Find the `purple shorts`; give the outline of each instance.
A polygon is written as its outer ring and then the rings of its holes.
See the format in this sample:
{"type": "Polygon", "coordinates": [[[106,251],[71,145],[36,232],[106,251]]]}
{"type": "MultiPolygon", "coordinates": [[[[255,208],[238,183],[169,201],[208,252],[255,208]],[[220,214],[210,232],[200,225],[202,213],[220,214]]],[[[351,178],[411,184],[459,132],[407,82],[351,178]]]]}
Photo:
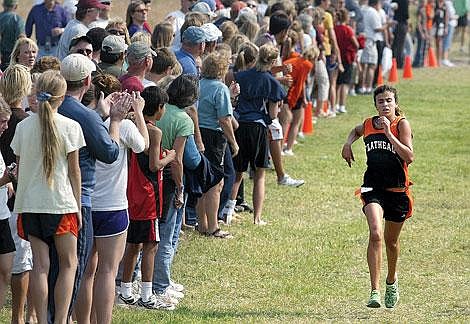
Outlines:
{"type": "Polygon", "coordinates": [[[92,211],[92,215],[93,231],[94,237],[109,237],[118,235],[126,231],[129,225],[129,219],[127,210],[121,210],[119,211],[92,211]]]}

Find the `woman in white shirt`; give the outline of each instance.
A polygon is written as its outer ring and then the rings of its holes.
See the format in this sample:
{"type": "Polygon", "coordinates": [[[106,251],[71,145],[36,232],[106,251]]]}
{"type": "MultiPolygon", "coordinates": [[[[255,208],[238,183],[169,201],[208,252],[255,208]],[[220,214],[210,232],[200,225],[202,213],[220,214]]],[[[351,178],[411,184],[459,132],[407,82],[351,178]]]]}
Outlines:
{"type": "Polygon", "coordinates": [[[47,323],[47,305],[48,285],[47,281],[50,263],[49,256],[49,245],[54,244],[57,250],[59,262],[59,269],[54,294],[61,297],[55,299],[55,320],[59,323],[66,323],[77,265],[77,237],[81,224],[81,181],[78,151],[85,143],[80,124],[57,113],[57,109],[63,101],[67,87],[66,82],[59,72],[50,70],[42,74],[37,83],[37,96],[39,103],[38,113],[25,119],[18,124],[11,146],[17,158],[18,170],[18,184],[14,212],[21,214],[18,219],[18,233],[21,237],[30,241],[33,254],[33,267],[30,278],[31,289],[39,323],[47,323]]]}

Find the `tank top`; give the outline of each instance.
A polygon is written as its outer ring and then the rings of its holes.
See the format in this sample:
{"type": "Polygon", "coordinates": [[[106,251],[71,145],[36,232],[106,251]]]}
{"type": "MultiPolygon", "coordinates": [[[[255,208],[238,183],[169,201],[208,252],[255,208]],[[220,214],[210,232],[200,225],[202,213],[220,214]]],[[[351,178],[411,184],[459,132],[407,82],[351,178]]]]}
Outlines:
{"type": "MultiPolygon", "coordinates": [[[[367,159],[367,169],[364,175],[364,182],[363,187],[369,187],[378,189],[407,188],[410,184],[407,165],[395,151],[393,146],[387,138],[383,129],[375,129],[373,121],[379,117],[377,116],[364,120],[364,133],[363,137],[367,159]]],[[[397,117],[390,125],[391,133],[398,138],[398,128],[399,122],[405,117],[397,117]]]]}
{"type": "MultiPolygon", "coordinates": [[[[127,190],[129,218],[132,220],[136,220],[140,221],[145,220],[153,220],[161,217],[163,206],[163,174],[161,169],[156,172],[151,171],[149,167],[149,156],[144,152],[137,154],[131,151],[131,156],[129,166],[128,187],[127,190]]],[[[163,159],[163,151],[161,146],[159,159],[163,159]]]]}

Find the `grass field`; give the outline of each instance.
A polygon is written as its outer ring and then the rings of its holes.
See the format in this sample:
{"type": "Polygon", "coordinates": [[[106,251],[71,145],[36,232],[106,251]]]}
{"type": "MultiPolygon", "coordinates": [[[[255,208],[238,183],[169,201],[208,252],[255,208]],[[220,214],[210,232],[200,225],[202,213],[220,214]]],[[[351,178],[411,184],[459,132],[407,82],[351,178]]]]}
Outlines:
{"type": "MultiPolygon", "coordinates": [[[[115,308],[114,323],[197,322],[238,322],[265,323],[280,322],[299,323],[322,322],[470,322],[470,126],[470,67],[466,65],[453,69],[446,68],[414,70],[413,81],[399,81],[399,102],[413,128],[415,161],[410,167],[415,201],[414,216],[406,222],[401,237],[401,253],[399,264],[401,299],[395,310],[365,308],[369,290],[369,278],[365,255],[368,237],[367,225],[361,211],[361,203],[352,193],[361,183],[365,165],[365,154],[360,140],[353,147],[357,161],[350,170],[340,156],[341,148],[350,129],[374,113],[371,97],[349,97],[348,114],[329,120],[321,119],[315,127],[315,134],[294,148],[297,156],[285,158],[286,171],[294,177],[303,177],[307,183],[299,189],[277,187],[274,173],[268,172],[264,217],[270,224],[262,228],[251,225],[249,214],[242,214],[243,219],[229,228],[236,238],[229,240],[207,239],[189,231],[184,234],[173,268],[173,278],[187,287],[186,296],[174,312],[166,312],[115,308]]],[[[9,322],[9,308],[0,312],[0,323],[9,322]]],[[[247,181],[248,193],[252,184],[247,181]]]]}
{"type": "Polygon", "coordinates": [[[234,240],[211,240],[192,233],[186,233],[174,265],[174,278],[187,286],[186,297],[174,313],[127,310],[115,310],[115,323],[167,321],[182,322],[224,321],[245,322],[377,321],[392,322],[468,322],[470,318],[470,294],[468,288],[470,280],[470,201],[469,126],[470,68],[466,67],[458,70],[440,69],[415,70],[415,80],[399,82],[400,102],[413,128],[416,161],[409,168],[415,184],[413,189],[416,201],[414,216],[406,223],[401,237],[402,251],[399,266],[401,301],[395,310],[372,310],[364,307],[370,289],[365,253],[368,236],[366,222],[360,210],[360,202],[352,193],[361,182],[364,169],[364,153],[360,142],[354,146],[357,161],[351,170],[340,158],[340,149],[351,127],[374,113],[370,97],[350,98],[349,113],[332,120],[320,120],[313,135],[296,147],[297,157],[286,159],[287,172],[307,180],[306,186],[296,189],[277,187],[273,173],[268,174],[267,198],[264,215],[271,225],[261,228],[251,226],[249,215],[245,214],[242,222],[229,228],[236,235],[234,240]]]}

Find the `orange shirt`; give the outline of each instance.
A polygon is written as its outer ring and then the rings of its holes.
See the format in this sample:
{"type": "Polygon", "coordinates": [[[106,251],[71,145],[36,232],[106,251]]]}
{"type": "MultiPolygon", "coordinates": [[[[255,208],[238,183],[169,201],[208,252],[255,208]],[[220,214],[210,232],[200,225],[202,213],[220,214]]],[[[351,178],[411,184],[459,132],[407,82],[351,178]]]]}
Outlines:
{"type": "Polygon", "coordinates": [[[313,63],[301,57],[299,53],[293,52],[282,64],[292,64],[292,70],[291,75],[293,79],[293,83],[288,92],[287,98],[290,109],[294,107],[303,94],[305,86],[305,83],[309,74],[313,67],[313,63]]]}
{"type": "Polygon", "coordinates": [[[427,30],[431,30],[432,29],[434,13],[434,6],[432,3],[428,3],[425,5],[426,21],[426,26],[427,30]]]}

